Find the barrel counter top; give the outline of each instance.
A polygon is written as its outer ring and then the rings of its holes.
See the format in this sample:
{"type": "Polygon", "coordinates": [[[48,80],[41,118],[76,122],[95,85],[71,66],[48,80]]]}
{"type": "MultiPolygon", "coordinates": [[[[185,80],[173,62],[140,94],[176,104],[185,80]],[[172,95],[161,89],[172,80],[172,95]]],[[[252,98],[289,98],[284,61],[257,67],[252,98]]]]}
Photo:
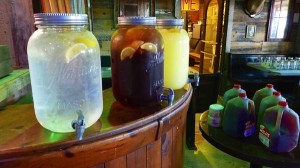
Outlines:
{"type": "Polygon", "coordinates": [[[125,167],[132,168],[144,168],[170,167],[174,168],[183,166],[183,154],[185,139],[186,116],[192,93],[192,87],[188,83],[184,88],[175,91],[175,97],[173,105],[169,106],[163,102],[159,105],[155,107],[147,108],[132,109],[124,107],[114,99],[111,88],[107,89],[103,91],[103,112],[99,120],[93,125],[85,130],[82,140],[76,140],[76,133],[55,133],[43,128],[38,122],[35,116],[33,102],[10,105],[0,111],[0,167],[90,167],[121,168],[125,167]]]}

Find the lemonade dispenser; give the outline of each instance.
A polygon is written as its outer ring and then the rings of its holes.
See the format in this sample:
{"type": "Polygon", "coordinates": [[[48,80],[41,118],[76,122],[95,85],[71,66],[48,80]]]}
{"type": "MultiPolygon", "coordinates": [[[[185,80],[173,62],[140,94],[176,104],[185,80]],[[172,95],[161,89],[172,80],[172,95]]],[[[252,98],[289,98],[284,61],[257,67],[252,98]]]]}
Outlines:
{"type": "Polygon", "coordinates": [[[69,14],[42,13],[34,15],[37,29],[32,35],[29,40],[27,48],[30,73],[33,97],[35,113],[37,119],[40,124],[47,129],[56,132],[72,132],[78,128],[81,130],[90,126],[96,122],[100,117],[103,108],[101,68],[100,59],[100,50],[97,40],[92,33],[87,30],[88,19],[86,14],[69,14]]]}
{"type": "Polygon", "coordinates": [[[189,37],[187,32],[182,28],[184,23],[184,19],[157,19],[157,28],[161,34],[163,38],[164,42],[164,54],[165,58],[164,65],[164,86],[174,89],[174,90],[182,88],[186,84],[188,80],[189,62],[189,37]]]}

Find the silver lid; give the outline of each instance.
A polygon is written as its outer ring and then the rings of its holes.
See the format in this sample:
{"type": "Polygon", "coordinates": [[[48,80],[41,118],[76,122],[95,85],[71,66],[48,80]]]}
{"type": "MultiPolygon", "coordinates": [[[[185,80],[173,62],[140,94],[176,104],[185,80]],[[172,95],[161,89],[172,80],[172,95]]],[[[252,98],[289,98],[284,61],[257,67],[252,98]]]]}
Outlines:
{"type": "Polygon", "coordinates": [[[162,25],[177,26],[183,26],[184,24],[184,19],[157,19],[156,22],[157,25],[162,25]]]}
{"type": "Polygon", "coordinates": [[[66,13],[36,13],[38,14],[34,14],[35,22],[34,24],[37,25],[84,25],[88,24],[88,18],[86,14],[82,14],[66,13]]]}
{"type": "Polygon", "coordinates": [[[118,24],[121,25],[155,25],[156,23],[156,17],[140,17],[135,16],[131,17],[118,17],[118,24]]]}

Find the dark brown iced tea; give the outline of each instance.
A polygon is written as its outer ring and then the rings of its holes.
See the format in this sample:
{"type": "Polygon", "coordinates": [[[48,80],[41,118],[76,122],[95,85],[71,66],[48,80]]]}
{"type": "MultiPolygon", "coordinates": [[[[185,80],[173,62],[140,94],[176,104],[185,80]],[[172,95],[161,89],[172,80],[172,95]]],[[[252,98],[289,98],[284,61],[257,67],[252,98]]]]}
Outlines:
{"type": "Polygon", "coordinates": [[[162,38],[158,31],[152,26],[129,26],[121,28],[113,35],[111,43],[112,85],[113,93],[117,101],[126,106],[136,107],[143,106],[150,106],[158,103],[157,94],[162,93],[163,83],[163,71],[164,57],[162,43],[162,38]]]}

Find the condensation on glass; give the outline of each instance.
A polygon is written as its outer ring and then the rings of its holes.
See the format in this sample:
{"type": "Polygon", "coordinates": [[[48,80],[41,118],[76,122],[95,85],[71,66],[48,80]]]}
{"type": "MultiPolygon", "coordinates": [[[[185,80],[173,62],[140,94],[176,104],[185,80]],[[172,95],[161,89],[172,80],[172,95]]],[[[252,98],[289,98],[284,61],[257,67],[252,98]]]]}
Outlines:
{"type": "Polygon", "coordinates": [[[97,40],[93,34],[87,30],[88,19],[86,14],[51,14],[44,13],[42,14],[35,14],[35,23],[38,29],[33,33],[29,40],[27,49],[28,53],[29,66],[33,96],[35,112],[38,122],[44,127],[55,132],[71,132],[75,130],[72,127],[72,121],[83,115],[86,127],[90,126],[98,120],[102,112],[103,106],[100,55],[100,49],[97,40]]]}

